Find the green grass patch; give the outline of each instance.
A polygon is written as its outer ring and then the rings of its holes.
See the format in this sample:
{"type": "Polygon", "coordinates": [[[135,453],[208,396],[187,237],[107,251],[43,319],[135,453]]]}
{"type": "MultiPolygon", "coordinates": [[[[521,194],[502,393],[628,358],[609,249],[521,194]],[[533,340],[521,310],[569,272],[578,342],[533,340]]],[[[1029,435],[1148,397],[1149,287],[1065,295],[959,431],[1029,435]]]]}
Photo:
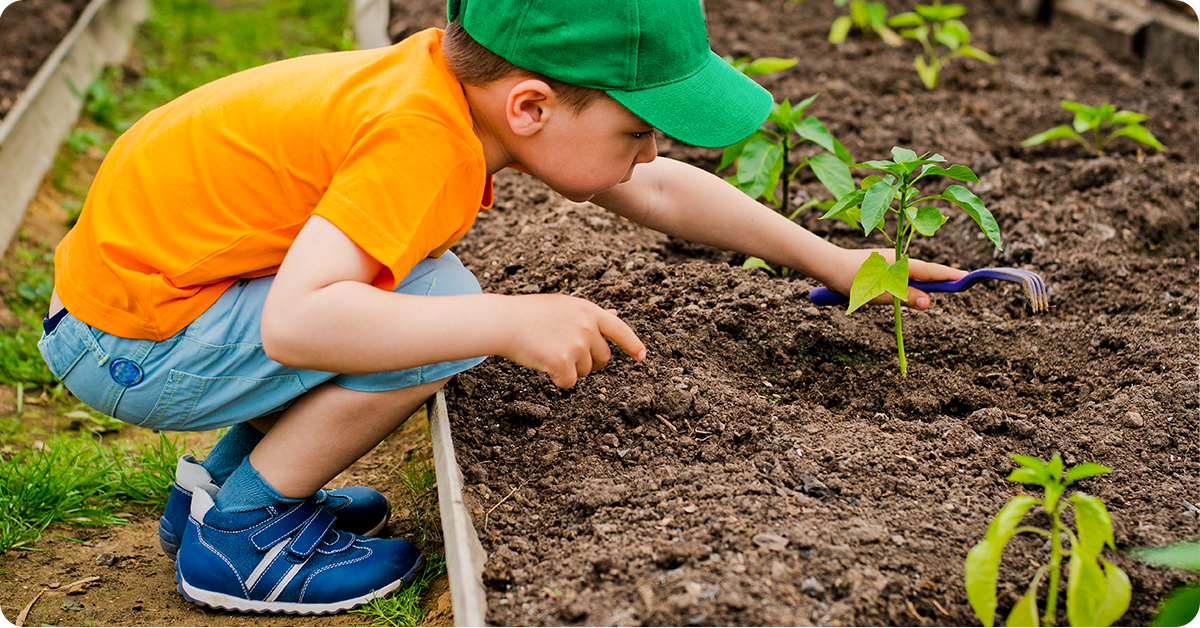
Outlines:
{"type": "Polygon", "coordinates": [[[373,600],[366,605],[349,612],[367,617],[373,626],[416,626],[423,625],[427,613],[421,607],[421,600],[434,581],[447,573],[445,560],[442,554],[427,556],[427,563],[422,575],[406,588],[396,593],[373,600]]]}
{"type": "Polygon", "coordinates": [[[440,520],[435,469],[428,458],[415,455],[407,461],[399,473],[399,478],[404,488],[405,505],[408,511],[406,519],[411,531],[413,542],[423,546],[428,540],[441,541],[439,524],[440,520]]]}
{"type": "Polygon", "coordinates": [[[132,504],[159,509],[165,506],[173,481],[176,463],[183,452],[182,439],[172,439],[161,433],[157,444],[138,446],[122,443],[107,446],[91,439],[75,439],[58,436],[41,446],[3,453],[4,460],[0,467],[0,553],[36,542],[47,526],[58,523],[76,526],[104,526],[126,523],[125,519],[114,513],[127,512],[132,504]]]}

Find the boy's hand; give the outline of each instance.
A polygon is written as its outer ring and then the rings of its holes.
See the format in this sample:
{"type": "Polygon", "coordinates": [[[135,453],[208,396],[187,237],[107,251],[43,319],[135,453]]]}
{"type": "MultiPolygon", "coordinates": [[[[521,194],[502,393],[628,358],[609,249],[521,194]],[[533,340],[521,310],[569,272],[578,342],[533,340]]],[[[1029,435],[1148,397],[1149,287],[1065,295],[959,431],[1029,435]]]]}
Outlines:
{"type": "MultiPolygon", "coordinates": [[[[829,287],[848,295],[853,278],[862,264],[871,253],[879,253],[890,263],[895,263],[895,249],[878,249],[868,250],[846,250],[847,254],[841,268],[841,277],[837,287],[830,285],[829,287]]],[[[915,258],[909,258],[909,279],[924,281],[949,281],[958,279],[965,275],[966,271],[939,264],[926,262],[915,258]]],[[[907,298],[904,302],[906,306],[919,310],[926,310],[930,305],[930,296],[925,292],[909,286],[907,298]]],[[[878,305],[889,305],[894,302],[891,294],[886,293],[869,302],[878,305]]]]}
{"type": "Polygon", "coordinates": [[[637,361],[646,357],[646,348],[630,327],[616,315],[615,310],[605,310],[587,300],[558,294],[513,296],[514,333],[507,349],[500,354],[517,363],[547,373],[557,387],[568,388],[574,386],[578,379],[605,366],[612,358],[606,338],[611,339],[637,361]]]}

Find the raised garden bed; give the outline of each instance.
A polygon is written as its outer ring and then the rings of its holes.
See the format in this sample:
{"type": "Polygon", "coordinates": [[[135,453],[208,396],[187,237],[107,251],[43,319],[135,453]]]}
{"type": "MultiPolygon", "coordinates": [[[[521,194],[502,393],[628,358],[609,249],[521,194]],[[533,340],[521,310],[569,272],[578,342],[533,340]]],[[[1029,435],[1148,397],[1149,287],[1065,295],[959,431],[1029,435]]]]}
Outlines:
{"type": "MultiPolygon", "coordinates": [[[[1005,237],[1005,254],[996,258],[969,221],[954,217],[936,241],[920,242],[917,256],[966,268],[1017,266],[1041,273],[1051,287],[1051,312],[1032,316],[1017,287],[992,285],[938,298],[930,312],[908,315],[909,378],[897,376],[889,309],[850,314],[812,306],[805,297],[813,283],[742,269],[734,255],[667,239],[587,205],[569,204],[530,178],[508,172],[497,178],[495,209],[484,213],[456,250],[490,292],[565,292],[617,309],[644,339],[652,353],[641,365],[622,358],[569,391],[557,390],[545,377],[497,359],[455,379],[447,393],[455,445],[467,485],[464,497],[486,551],[487,620],[497,624],[975,624],[962,588],[963,560],[995,512],[1022,488],[1003,479],[1014,466],[1006,452],[1103,463],[1115,472],[1083,481],[1080,488],[1107,500],[1121,547],[1163,544],[1199,536],[1197,476],[1197,134],[1197,91],[1128,56],[1114,58],[1094,40],[1023,21],[1013,9],[966,1],[974,43],[1000,57],[1000,64],[955,63],[942,73],[939,91],[925,92],[911,66],[914,51],[854,40],[838,49],[824,39],[837,10],[831,3],[740,0],[706,1],[713,49],[733,55],[801,57],[798,67],[763,80],[779,99],[822,93],[811,109],[859,160],[886,158],[893,144],[938,153],[973,167],[983,181],[972,186],[996,216],[1005,237]],[[1163,154],[1119,142],[1102,158],[1063,143],[1022,150],[1020,140],[1070,119],[1058,101],[1109,102],[1148,114],[1150,129],[1169,147],[1163,154]]],[[[1133,581],[1134,600],[1121,625],[1146,625],[1161,595],[1185,576],[1112,554],[1133,581]]],[[[1043,555],[1042,544],[1023,537],[1010,546],[1001,574],[1001,614],[1013,605],[1043,555]]],[[[388,31],[395,38],[439,20],[439,3],[407,3],[388,31]]],[[[884,244],[812,213],[801,223],[845,247],[884,244]]],[[[712,169],[721,153],[663,141],[659,152],[712,169]]],[[[825,194],[813,178],[800,179],[797,193],[825,194]]]]}

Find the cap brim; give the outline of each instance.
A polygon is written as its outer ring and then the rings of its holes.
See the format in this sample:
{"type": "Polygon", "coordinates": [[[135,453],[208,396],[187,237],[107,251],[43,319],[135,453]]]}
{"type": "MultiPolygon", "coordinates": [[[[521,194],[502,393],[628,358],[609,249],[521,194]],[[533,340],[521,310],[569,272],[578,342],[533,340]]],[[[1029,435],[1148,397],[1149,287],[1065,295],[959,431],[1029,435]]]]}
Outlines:
{"type": "Polygon", "coordinates": [[[773,95],[711,51],[709,61],[697,72],[685,79],[664,85],[632,91],[606,90],[609,95],[655,128],[680,141],[700,147],[723,147],[742,141],[764,123],[773,106],[773,95]]]}

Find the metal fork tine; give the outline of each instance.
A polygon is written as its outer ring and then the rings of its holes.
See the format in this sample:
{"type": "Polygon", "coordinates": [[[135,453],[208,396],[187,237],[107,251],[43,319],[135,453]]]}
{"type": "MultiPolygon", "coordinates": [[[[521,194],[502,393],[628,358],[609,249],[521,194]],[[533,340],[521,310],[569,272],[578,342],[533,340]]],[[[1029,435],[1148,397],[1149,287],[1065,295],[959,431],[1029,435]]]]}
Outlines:
{"type": "Polygon", "coordinates": [[[1026,288],[1031,301],[1033,312],[1048,311],[1048,300],[1044,283],[1040,276],[1035,273],[1028,271],[1020,270],[1020,273],[1027,278],[1023,284],[1026,288]]]}

